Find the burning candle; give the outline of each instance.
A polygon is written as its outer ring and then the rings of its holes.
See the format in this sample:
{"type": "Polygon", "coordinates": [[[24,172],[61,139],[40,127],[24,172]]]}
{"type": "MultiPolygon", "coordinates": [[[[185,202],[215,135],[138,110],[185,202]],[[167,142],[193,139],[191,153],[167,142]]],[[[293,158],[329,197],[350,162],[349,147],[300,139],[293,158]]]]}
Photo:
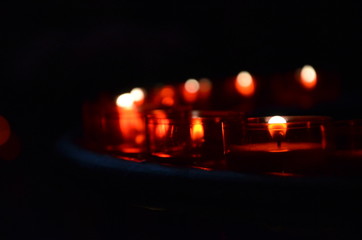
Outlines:
{"type": "Polygon", "coordinates": [[[116,101],[117,108],[118,114],[118,120],[120,137],[119,142],[114,146],[108,146],[109,150],[114,150],[118,151],[122,154],[131,154],[136,155],[141,153],[144,151],[145,137],[145,126],[144,117],[140,110],[136,106],[142,104],[144,94],[141,90],[137,88],[132,90],[131,93],[126,93],[119,95],[116,101]]]}
{"type": "Polygon", "coordinates": [[[222,122],[231,119],[236,119],[243,118],[241,113],[237,112],[203,111],[175,111],[153,110],[147,117],[148,146],[151,160],[161,163],[182,166],[188,166],[205,169],[220,169],[224,167],[225,162],[223,149],[222,122]]]}
{"type": "Polygon", "coordinates": [[[330,143],[328,140],[329,136],[330,118],[321,116],[276,116],[272,117],[249,118],[246,127],[234,127],[224,124],[225,151],[230,169],[240,171],[277,174],[309,174],[321,171],[321,168],[325,162],[330,143]]]}
{"type": "Polygon", "coordinates": [[[144,115],[141,110],[145,93],[141,88],[135,88],[129,93],[122,94],[117,97],[116,100],[112,97],[102,98],[96,103],[88,103],[84,104],[83,113],[83,134],[84,144],[87,148],[119,157],[130,160],[138,161],[142,158],[145,151],[145,128],[144,115]]]}

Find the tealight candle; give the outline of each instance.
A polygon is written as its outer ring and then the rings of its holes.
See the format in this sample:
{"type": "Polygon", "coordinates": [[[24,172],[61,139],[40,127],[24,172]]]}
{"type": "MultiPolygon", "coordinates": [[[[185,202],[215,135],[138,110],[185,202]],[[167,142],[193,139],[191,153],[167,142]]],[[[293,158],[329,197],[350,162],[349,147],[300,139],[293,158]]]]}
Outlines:
{"type": "Polygon", "coordinates": [[[86,103],[83,110],[84,134],[83,139],[86,146],[94,150],[120,157],[124,159],[137,161],[141,160],[142,156],[145,151],[145,126],[144,115],[140,109],[135,105],[133,100],[128,98],[130,94],[123,94],[115,100],[107,99],[103,99],[102,102],[94,103],[86,103]]]}
{"type": "Polygon", "coordinates": [[[229,126],[226,122],[223,126],[225,143],[225,153],[227,157],[227,161],[230,169],[239,171],[278,174],[309,174],[318,172],[322,166],[326,159],[326,153],[329,148],[328,134],[330,118],[321,116],[276,116],[270,117],[249,118],[246,127],[240,126],[241,127],[229,126]]]}
{"type": "Polygon", "coordinates": [[[176,111],[154,110],[146,116],[147,124],[148,146],[149,148],[150,160],[165,164],[183,166],[187,166],[205,169],[222,169],[225,163],[224,155],[222,131],[222,122],[225,121],[243,120],[243,114],[238,112],[204,111],[176,111]]]}

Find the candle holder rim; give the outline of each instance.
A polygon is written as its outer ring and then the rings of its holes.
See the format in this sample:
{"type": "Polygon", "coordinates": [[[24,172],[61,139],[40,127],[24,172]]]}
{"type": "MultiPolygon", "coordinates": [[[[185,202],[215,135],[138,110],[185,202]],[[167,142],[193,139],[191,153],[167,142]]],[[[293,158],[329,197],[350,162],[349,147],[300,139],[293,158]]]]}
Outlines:
{"type": "MultiPolygon", "coordinates": [[[[330,122],[333,120],[332,117],[328,116],[318,115],[277,115],[286,119],[286,124],[289,124],[294,123],[292,124],[300,123],[304,123],[308,121],[315,122],[315,123],[322,122],[330,122]]],[[[268,124],[268,120],[274,116],[265,116],[263,117],[248,117],[246,120],[247,124],[268,124]],[[257,121],[260,120],[262,121],[257,121]]]]}
{"type": "Polygon", "coordinates": [[[180,111],[159,109],[155,109],[146,113],[146,117],[149,119],[161,119],[178,120],[185,119],[185,120],[198,118],[196,119],[209,119],[220,118],[224,119],[239,118],[245,118],[245,113],[240,111],[224,110],[186,110],[180,111]],[[167,115],[161,116],[157,116],[156,112],[162,112],[166,114],[167,115]]]}

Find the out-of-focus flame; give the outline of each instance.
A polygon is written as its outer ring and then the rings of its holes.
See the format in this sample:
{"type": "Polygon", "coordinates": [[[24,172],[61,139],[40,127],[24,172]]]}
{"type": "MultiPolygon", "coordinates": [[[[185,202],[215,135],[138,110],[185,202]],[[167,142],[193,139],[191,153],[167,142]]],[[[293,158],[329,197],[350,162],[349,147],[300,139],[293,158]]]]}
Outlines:
{"type": "Polygon", "coordinates": [[[270,134],[273,138],[277,138],[284,137],[287,131],[287,124],[286,119],[280,116],[272,116],[268,121],[268,130],[270,134]]]}
{"type": "Polygon", "coordinates": [[[136,104],[134,105],[138,105],[138,106],[143,104],[145,97],[145,91],[141,88],[133,88],[130,93],[132,95],[134,103],[136,104]]]}
{"type": "Polygon", "coordinates": [[[188,79],[185,83],[184,85],[183,96],[186,102],[192,103],[196,101],[197,99],[200,88],[200,83],[195,79],[188,79]]]}
{"type": "Polygon", "coordinates": [[[191,138],[193,142],[193,143],[197,144],[201,144],[203,142],[204,134],[204,129],[202,123],[201,118],[193,118],[192,121],[191,134],[191,138]]]}
{"type": "Polygon", "coordinates": [[[158,111],[154,113],[157,120],[157,123],[155,131],[155,136],[160,139],[165,138],[170,127],[170,121],[167,117],[166,113],[162,111],[158,111]]]}
{"type": "Polygon", "coordinates": [[[119,119],[119,128],[122,138],[123,145],[122,151],[130,153],[139,151],[141,146],[145,140],[145,128],[144,121],[140,113],[136,110],[135,105],[135,95],[137,98],[137,93],[136,95],[134,91],[133,94],[129,93],[120,94],[116,100],[119,119]]]}
{"type": "Polygon", "coordinates": [[[250,73],[246,71],[242,71],[237,75],[235,83],[235,86],[238,92],[242,95],[246,97],[250,97],[254,95],[255,89],[255,82],[253,78],[250,73]]]}
{"type": "Polygon", "coordinates": [[[117,106],[126,109],[132,109],[134,106],[134,98],[132,94],[128,93],[124,93],[124,94],[119,95],[116,100],[116,102],[117,106]]]}
{"type": "Polygon", "coordinates": [[[184,86],[185,90],[189,93],[195,93],[199,91],[200,87],[200,86],[199,82],[195,79],[189,79],[185,82],[184,86]]]}
{"type": "Polygon", "coordinates": [[[2,145],[7,142],[11,134],[10,126],[8,122],[4,117],[0,115],[0,145],[2,145]]]}
{"type": "Polygon", "coordinates": [[[160,92],[161,104],[167,106],[173,106],[175,103],[175,96],[176,94],[174,88],[171,86],[166,86],[162,88],[160,92]]]}
{"type": "Polygon", "coordinates": [[[315,70],[312,66],[308,65],[306,65],[301,69],[300,74],[300,81],[303,87],[309,90],[313,89],[316,86],[317,82],[317,75],[315,70]]]}

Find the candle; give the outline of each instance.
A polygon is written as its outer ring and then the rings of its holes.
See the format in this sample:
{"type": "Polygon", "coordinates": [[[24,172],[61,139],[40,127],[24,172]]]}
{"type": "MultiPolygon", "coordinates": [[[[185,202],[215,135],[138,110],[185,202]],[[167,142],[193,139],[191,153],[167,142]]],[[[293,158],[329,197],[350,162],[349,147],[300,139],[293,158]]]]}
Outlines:
{"type": "Polygon", "coordinates": [[[169,164],[179,166],[186,166],[205,169],[220,169],[224,167],[225,162],[224,155],[222,131],[222,122],[230,118],[238,119],[242,118],[242,114],[238,112],[202,111],[173,111],[155,110],[147,115],[147,122],[148,144],[150,157],[149,160],[164,164],[169,164]]]}
{"type": "Polygon", "coordinates": [[[320,172],[321,168],[325,162],[328,148],[329,148],[328,141],[329,118],[325,117],[309,116],[286,116],[282,117],[278,116],[273,117],[253,118],[249,118],[246,126],[228,126],[228,124],[224,124],[225,152],[230,170],[249,172],[277,174],[283,173],[296,174],[308,174],[320,172]]]}
{"type": "Polygon", "coordinates": [[[122,156],[131,155],[136,155],[142,153],[145,149],[145,124],[143,115],[136,106],[139,105],[143,102],[144,93],[141,93],[139,89],[134,89],[130,93],[126,93],[119,95],[116,101],[118,116],[118,127],[120,135],[119,141],[114,145],[108,146],[108,150],[113,151],[118,151],[122,156]]]}

